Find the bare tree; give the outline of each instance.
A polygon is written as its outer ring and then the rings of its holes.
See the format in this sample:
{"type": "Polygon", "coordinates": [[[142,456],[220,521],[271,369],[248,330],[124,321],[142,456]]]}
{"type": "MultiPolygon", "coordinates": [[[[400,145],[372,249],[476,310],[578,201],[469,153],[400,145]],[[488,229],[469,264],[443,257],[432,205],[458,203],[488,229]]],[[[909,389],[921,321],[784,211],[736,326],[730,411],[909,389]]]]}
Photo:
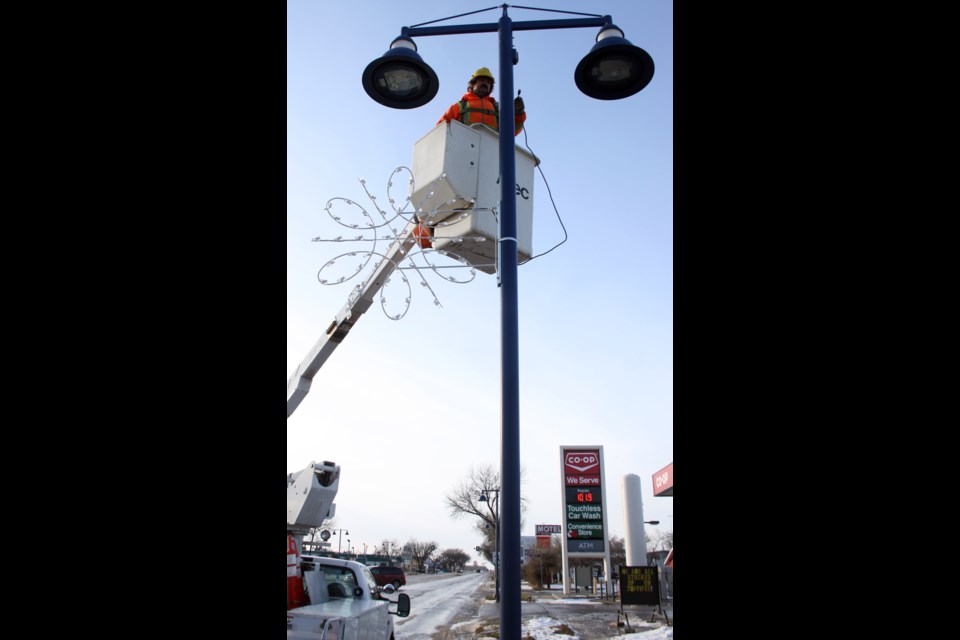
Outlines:
{"type": "Polygon", "coordinates": [[[469,555],[460,549],[447,549],[438,555],[437,559],[440,566],[449,571],[460,571],[469,559],[469,555]]]}
{"type": "Polygon", "coordinates": [[[612,536],[609,541],[610,563],[611,572],[618,573],[618,566],[626,564],[625,542],[623,538],[616,536],[612,536]]]}
{"type": "Polygon", "coordinates": [[[562,550],[559,535],[552,535],[549,547],[535,546],[530,552],[530,560],[524,563],[522,571],[524,579],[536,588],[549,588],[554,581],[554,577],[559,575],[562,570],[562,550]]]}
{"type": "Polygon", "coordinates": [[[395,539],[384,539],[377,548],[379,552],[391,558],[400,555],[402,551],[401,547],[395,539]]]}
{"type": "MultiPolygon", "coordinates": [[[[495,545],[495,539],[497,508],[500,495],[500,474],[490,463],[471,467],[467,475],[445,498],[451,518],[459,518],[466,515],[476,518],[474,528],[484,539],[484,543],[475,549],[491,562],[495,545]],[[480,496],[486,494],[487,501],[480,501],[480,496]]],[[[527,509],[527,501],[521,494],[521,531],[524,525],[524,515],[527,509]]],[[[521,487],[526,471],[521,469],[521,487]]]]}
{"type": "Polygon", "coordinates": [[[418,572],[425,572],[426,568],[426,563],[431,557],[438,546],[436,542],[421,542],[414,538],[410,538],[405,546],[409,551],[412,561],[416,564],[418,572]]]}
{"type": "Polygon", "coordinates": [[[658,545],[662,550],[673,549],[673,535],[672,531],[662,531],[657,534],[654,540],[654,550],[658,545]]]}

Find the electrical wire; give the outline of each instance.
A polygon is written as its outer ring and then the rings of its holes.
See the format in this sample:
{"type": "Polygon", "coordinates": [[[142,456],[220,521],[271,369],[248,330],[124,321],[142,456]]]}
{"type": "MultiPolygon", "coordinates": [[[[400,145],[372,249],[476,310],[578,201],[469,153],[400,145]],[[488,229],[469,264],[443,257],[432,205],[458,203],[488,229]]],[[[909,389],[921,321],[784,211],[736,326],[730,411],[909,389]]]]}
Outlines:
{"type": "Polygon", "coordinates": [[[554,200],[548,183],[545,175],[542,169],[542,162],[537,154],[530,148],[528,140],[526,123],[524,123],[523,131],[524,133],[524,144],[528,151],[538,160],[537,167],[544,181],[552,205],[564,234],[564,239],[546,251],[533,256],[527,260],[518,264],[518,266],[526,264],[537,258],[549,253],[567,241],[568,235],[554,200]]]}

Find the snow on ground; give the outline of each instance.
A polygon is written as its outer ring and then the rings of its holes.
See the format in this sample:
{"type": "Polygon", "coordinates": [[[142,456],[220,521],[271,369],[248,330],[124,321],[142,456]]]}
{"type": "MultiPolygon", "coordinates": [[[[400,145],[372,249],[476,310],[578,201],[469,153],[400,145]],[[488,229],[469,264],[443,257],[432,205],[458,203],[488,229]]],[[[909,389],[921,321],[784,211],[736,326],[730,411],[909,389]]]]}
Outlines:
{"type": "MultiPolygon", "coordinates": [[[[567,640],[579,640],[579,636],[563,633],[564,629],[563,623],[548,616],[523,619],[521,637],[529,636],[536,640],[562,639],[567,640]]],[[[673,640],[673,628],[669,626],[663,626],[647,631],[638,633],[622,635],[611,634],[610,638],[622,638],[626,637],[637,640],[673,640]]]]}

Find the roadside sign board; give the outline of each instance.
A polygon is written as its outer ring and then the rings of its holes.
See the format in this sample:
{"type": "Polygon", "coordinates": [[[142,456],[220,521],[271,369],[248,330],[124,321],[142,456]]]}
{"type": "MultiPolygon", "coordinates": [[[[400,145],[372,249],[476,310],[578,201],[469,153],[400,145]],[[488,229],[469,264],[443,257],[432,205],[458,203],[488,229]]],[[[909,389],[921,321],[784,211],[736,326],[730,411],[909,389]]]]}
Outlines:
{"type": "Polygon", "coordinates": [[[562,534],[562,527],[558,524],[536,524],[536,544],[537,548],[551,548],[551,538],[552,534],[562,534]]]}
{"type": "Polygon", "coordinates": [[[653,476],[653,496],[673,496],[673,465],[672,461],[669,465],[658,471],[653,476]]]}
{"type": "Polygon", "coordinates": [[[649,605],[660,605],[658,566],[625,566],[621,565],[619,574],[620,578],[620,595],[622,604],[649,605]]]}
{"type": "Polygon", "coordinates": [[[552,534],[558,534],[562,533],[562,529],[561,525],[547,524],[539,524],[535,525],[536,529],[536,536],[548,536],[552,534]]]}
{"type": "Polygon", "coordinates": [[[567,553],[599,554],[604,552],[606,535],[604,529],[603,487],[600,449],[590,447],[564,448],[562,454],[564,494],[564,518],[567,553]]]}

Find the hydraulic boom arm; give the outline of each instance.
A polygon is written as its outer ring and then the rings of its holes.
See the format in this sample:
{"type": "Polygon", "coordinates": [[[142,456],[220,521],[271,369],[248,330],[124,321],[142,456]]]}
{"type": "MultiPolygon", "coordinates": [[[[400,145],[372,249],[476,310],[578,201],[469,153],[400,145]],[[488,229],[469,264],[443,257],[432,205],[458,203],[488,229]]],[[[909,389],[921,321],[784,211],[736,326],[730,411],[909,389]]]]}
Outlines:
{"type": "Polygon", "coordinates": [[[346,304],[335,317],[323,336],[318,340],[287,383],[287,418],[291,416],[309,391],[315,375],[352,328],[372,304],[375,296],[389,277],[417,241],[412,232],[417,225],[411,221],[393,242],[388,249],[383,259],[369,278],[355,288],[351,293],[346,304]]]}

